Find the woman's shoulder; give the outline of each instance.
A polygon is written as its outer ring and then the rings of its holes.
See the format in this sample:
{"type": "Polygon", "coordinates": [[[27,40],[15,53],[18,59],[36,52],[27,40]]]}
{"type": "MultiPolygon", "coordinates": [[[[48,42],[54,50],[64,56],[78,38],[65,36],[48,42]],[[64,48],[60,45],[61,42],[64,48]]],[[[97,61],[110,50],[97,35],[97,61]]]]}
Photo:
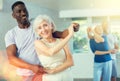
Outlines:
{"type": "Polygon", "coordinates": [[[96,41],[94,39],[89,39],[91,40],[88,42],[92,43],[96,41]]]}
{"type": "Polygon", "coordinates": [[[39,44],[43,42],[41,41],[43,40],[37,39],[33,42],[36,44],[39,44]]]}

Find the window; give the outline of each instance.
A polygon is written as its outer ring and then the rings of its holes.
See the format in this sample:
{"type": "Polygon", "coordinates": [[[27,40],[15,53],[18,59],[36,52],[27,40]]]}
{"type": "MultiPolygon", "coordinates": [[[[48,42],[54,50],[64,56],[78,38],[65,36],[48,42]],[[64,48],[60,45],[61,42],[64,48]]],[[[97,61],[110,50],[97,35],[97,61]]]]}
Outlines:
{"type": "MultiPolygon", "coordinates": [[[[80,30],[78,32],[74,33],[73,41],[72,45],[73,46],[72,50],[73,48],[73,53],[86,53],[84,52],[88,53],[90,51],[89,42],[87,35],[87,31],[86,33],[87,27],[91,25],[93,27],[97,26],[95,25],[100,25],[105,19],[106,21],[108,17],[106,16],[107,17],[102,16],[100,17],[91,17],[90,19],[90,23],[89,20],[88,21],[87,17],[79,18],[73,18],[72,21],[75,22],[79,23],[80,25],[80,30]]],[[[120,47],[120,42],[119,44],[120,40],[120,31],[119,33],[120,26],[120,22],[119,24],[120,20],[120,16],[118,17],[119,16],[115,17],[117,16],[113,17],[114,16],[110,17],[109,17],[111,29],[113,31],[110,31],[118,37],[118,42],[120,47]]]]}
{"type": "Polygon", "coordinates": [[[74,23],[75,22],[76,22],[80,24],[80,30],[78,32],[74,33],[73,40],[73,52],[75,53],[88,52],[88,48],[89,48],[88,44],[88,40],[86,31],[87,27],[87,19],[85,18],[80,18],[78,19],[72,19],[74,23]]]}

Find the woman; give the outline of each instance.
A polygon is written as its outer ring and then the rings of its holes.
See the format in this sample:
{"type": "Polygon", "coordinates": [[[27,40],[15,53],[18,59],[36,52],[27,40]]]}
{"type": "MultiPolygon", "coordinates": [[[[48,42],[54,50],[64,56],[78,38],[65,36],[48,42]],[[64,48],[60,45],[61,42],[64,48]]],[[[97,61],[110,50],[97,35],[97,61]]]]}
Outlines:
{"type": "Polygon", "coordinates": [[[112,63],[111,59],[110,54],[113,50],[109,50],[106,36],[104,34],[103,36],[103,31],[101,26],[100,25],[95,27],[93,32],[94,34],[92,39],[90,39],[90,47],[92,51],[95,55],[94,60],[94,81],[100,81],[101,77],[101,74],[103,76],[102,81],[110,81],[111,75],[112,63]]]}
{"type": "Polygon", "coordinates": [[[73,66],[73,60],[69,49],[67,43],[73,35],[74,34],[73,27],[74,25],[75,27],[75,24],[71,24],[68,30],[69,30],[69,34],[66,38],[62,39],[58,39],[53,37],[52,33],[53,33],[55,29],[55,25],[51,18],[45,15],[39,15],[35,20],[33,24],[33,28],[34,26],[35,32],[42,38],[39,40],[35,40],[35,48],[38,56],[41,63],[45,69],[46,73],[42,75],[42,81],[73,81],[71,74],[70,76],[70,71],[69,67],[73,66]]]}

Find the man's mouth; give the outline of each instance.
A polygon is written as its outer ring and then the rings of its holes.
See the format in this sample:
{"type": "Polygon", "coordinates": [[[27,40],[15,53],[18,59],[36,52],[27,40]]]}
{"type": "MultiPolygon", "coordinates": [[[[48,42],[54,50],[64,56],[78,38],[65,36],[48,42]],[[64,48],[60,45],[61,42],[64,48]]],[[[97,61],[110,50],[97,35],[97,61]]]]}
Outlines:
{"type": "Polygon", "coordinates": [[[25,16],[23,16],[22,19],[25,20],[28,18],[25,16]]]}

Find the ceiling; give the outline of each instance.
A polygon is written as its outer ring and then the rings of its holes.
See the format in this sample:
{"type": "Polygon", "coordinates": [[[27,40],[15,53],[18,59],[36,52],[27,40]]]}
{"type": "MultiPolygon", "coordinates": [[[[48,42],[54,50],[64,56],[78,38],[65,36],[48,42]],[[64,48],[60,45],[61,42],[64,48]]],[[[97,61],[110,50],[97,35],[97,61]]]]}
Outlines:
{"type": "Polygon", "coordinates": [[[49,8],[57,10],[63,10],[78,9],[88,9],[92,8],[107,9],[120,9],[120,0],[27,0],[29,1],[40,5],[44,7],[45,5],[48,9],[49,8]]]}
{"type": "MultiPolygon", "coordinates": [[[[20,0],[23,1],[33,3],[34,3],[41,6],[42,7],[50,8],[51,9],[61,11],[62,10],[66,10],[81,9],[97,9],[95,8],[100,9],[120,9],[120,0],[20,0]]],[[[0,0],[0,5],[3,5],[1,3],[2,1],[8,3],[9,6],[11,1],[12,3],[18,0],[0,0]]]]}

